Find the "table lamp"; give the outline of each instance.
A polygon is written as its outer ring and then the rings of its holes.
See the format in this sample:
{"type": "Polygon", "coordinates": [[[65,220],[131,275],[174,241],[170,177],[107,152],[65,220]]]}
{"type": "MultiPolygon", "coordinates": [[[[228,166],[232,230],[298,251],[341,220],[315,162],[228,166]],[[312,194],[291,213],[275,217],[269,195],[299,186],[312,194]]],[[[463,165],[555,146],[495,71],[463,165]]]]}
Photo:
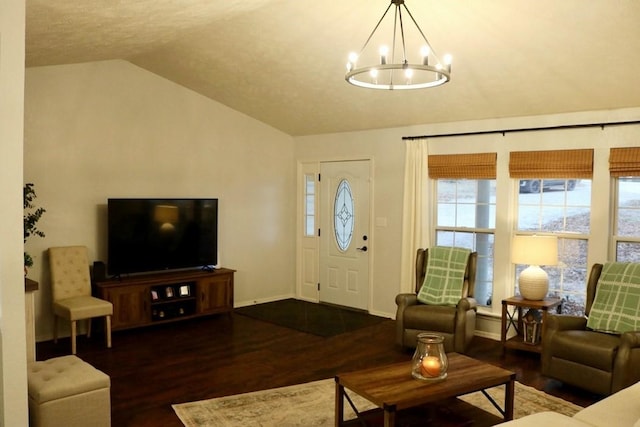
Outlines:
{"type": "Polygon", "coordinates": [[[557,237],[553,236],[518,235],[513,237],[511,257],[512,263],[517,264],[526,264],[530,265],[519,275],[518,283],[521,296],[528,300],[541,300],[546,297],[548,290],[548,275],[539,265],[556,265],[558,261],[558,254],[557,237]]]}

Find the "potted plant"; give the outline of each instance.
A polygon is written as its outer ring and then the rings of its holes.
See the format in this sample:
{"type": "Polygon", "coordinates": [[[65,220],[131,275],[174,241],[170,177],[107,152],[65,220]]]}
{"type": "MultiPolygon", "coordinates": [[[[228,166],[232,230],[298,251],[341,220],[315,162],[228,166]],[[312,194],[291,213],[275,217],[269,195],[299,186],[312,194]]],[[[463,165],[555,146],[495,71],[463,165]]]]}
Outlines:
{"type": "MultiPolygon", "coordinates": [[[[24,230],[24,243],[26,243],[28,237],[33,236],[45,237],[45,234],[37,228],[37,223],[40,219],[46,210],[42,207],[36,208],[34,201],[37,197],[35,192],[33,183],[28,183],[23,186],[24,230]]],[[[24,254],[24,261],[25,277],[27,272],[27,268],[33,265],[33,257],[25,251],[24,254]]]]}

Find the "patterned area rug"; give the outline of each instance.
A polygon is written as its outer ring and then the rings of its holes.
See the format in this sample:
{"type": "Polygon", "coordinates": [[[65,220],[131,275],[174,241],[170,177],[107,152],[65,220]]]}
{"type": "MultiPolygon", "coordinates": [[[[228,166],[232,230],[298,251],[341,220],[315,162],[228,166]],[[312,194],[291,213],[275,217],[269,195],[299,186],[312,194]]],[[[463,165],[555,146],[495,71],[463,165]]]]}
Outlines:
{"type": "MultiPolygon", "coordinates": [[[[173,405],[175,412],[186,427],[214,426],[221,427],[249,426],[272,427],[334,426],[335,384],[333,378],[298,385],[212,399],[173,405]]],[[[582,408],[571,403],[516,382],[514,408],[514,417],[519,418],[529,414],[544,411],[554,411],[571,416],[582,408]]],[[[461,398],[462,400],[496,415],[500,414],[481,393],[477,392],[461,398]]],[[[371,403],[350,392],[349,394],[360,412],[373,407],[371,403]]],[[[489,394],[501,405],[504,401],[504,386],[488,390],[489,394]]],[[[355,418],[355,414],[345,401],[345,419],[355,418]]]]}

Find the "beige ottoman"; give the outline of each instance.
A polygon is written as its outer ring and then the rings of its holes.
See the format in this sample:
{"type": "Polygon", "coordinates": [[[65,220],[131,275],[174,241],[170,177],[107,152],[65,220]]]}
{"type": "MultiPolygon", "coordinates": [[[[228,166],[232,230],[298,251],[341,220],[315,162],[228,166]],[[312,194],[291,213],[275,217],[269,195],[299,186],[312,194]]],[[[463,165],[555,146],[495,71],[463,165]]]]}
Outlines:
{"type": "Polygon", "coordinates": [[[111,423],[110,402],[110,377],[74,355],[52,358],[45,361],[37,361],[28,363],[28,387],[30,427],[109,427],[111,423]]]}

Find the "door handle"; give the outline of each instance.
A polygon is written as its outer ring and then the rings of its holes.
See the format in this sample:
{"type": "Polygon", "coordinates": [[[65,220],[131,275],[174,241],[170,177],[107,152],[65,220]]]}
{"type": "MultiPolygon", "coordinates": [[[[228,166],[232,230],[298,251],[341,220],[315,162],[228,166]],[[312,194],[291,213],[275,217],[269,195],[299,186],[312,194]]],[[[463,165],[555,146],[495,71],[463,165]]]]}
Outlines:
{"type": "Polygon", "coordinates": [[[368,249],[367,246],[362,246],[364,247],[356,248],[356,250],[364,252],[367,252],[368,249]]]}

